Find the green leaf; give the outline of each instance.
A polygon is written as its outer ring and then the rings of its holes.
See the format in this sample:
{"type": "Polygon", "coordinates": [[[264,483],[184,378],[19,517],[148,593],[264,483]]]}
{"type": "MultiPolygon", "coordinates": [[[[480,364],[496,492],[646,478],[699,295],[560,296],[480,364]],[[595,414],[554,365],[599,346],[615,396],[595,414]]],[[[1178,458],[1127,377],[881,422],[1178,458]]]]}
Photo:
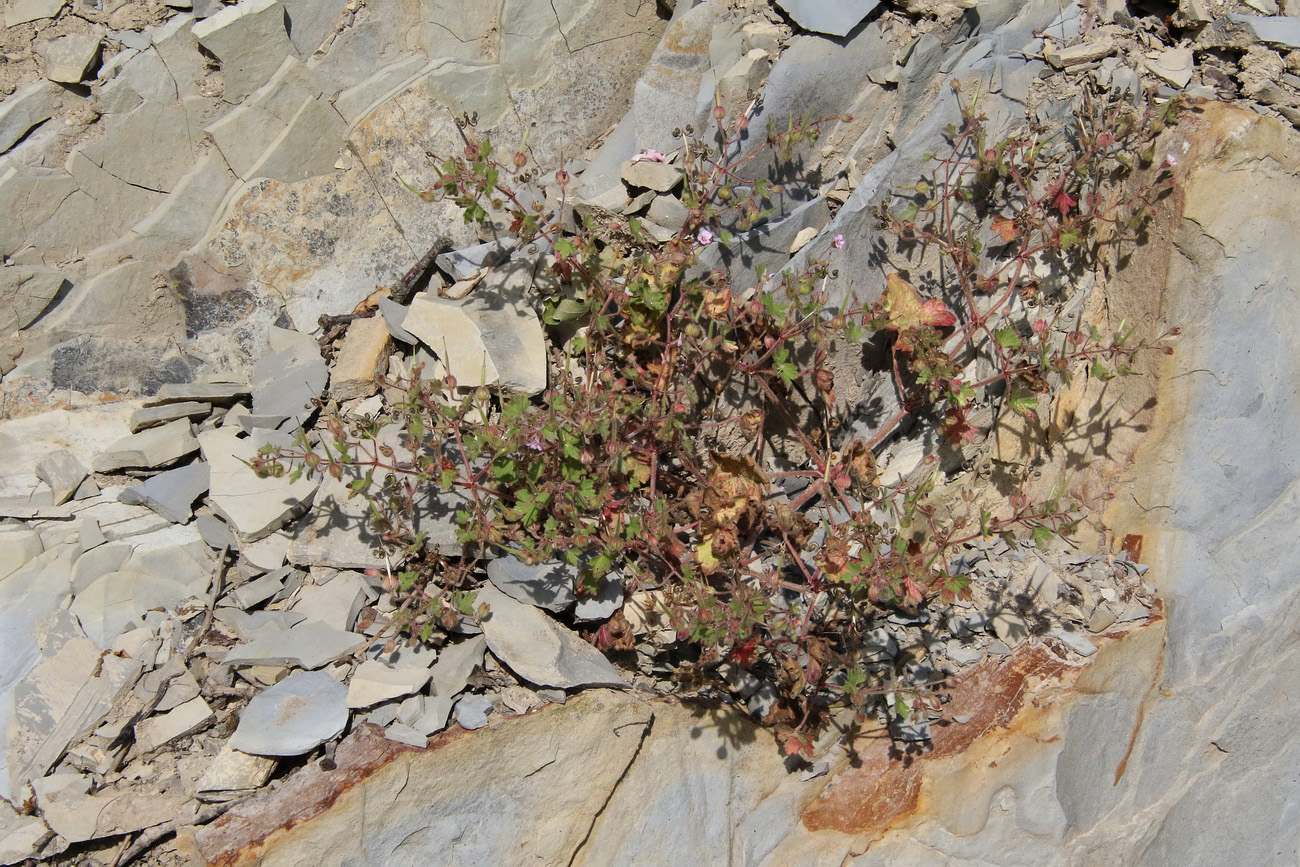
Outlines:
{"type": "Polygon", "coordinates": [[[1035,396],[1031,394],[1018,394],[1011,397],[1008,401],[1008,405],[1011,410],[1022,416],[1031,417],[1036,413],[1037,405],[1037,400],[1035,396]]]}
{"type": "Polygon", "coordinates": [[[995,335],[996,342],[1004,348],[1011,349],[1018,349],[1024,344],[1017,330],[1012,326],[1005,326],[997,331],[995,335]]]}
{"type": "Polygon", "coordinates": [[[919,205],[912,201],[898,216],[899,221],[904,222],[908,222],[914,220],[919,211],[919,205]]]}
{"type": "Polygon", "coordinates": [[[1051,541],[1054,535],[1052,531],[1046,527],[1035,527],[1032,533],[1032,540],[1035,546],[1042,548],[1051,541]]]}
{"type": "Polygon", "coordinates": [[[1079,243],[1081,236],[1077,230],[1061,230],[1058,235],[1058,239],[1061,249],[1069,249],[1079,243]]]}
{"type": "Polygon", "coordinates": [[[579,301],[575,299],[563,298],[552,306],[548,305],[549,308],[543,318],[547,324],[555,325],[576,320],[587,314],[590,308],[589,302],[579,301]]]}
{"type": "Polygon", "coordinates": [[[554,247],[557,255],[564,258],[572,256],[577,252],[577,247],[571,240],[562,237],[555,242],[554,247]]]}

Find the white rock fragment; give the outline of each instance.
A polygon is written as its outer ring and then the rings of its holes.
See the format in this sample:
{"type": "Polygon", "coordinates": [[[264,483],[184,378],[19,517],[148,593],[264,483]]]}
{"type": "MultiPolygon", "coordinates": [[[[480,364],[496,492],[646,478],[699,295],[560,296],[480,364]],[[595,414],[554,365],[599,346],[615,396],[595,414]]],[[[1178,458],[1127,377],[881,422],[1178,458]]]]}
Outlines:
{"type": "Polygon", "coordinates": [[[183,419],[126,436],[114,443],[92,463],[95,472],[110,472],[125,468],[155,468],[172,463],[200,448],[198,440],[193,436],[190,423],[183,419]]]}
{"type": "Polygon", "coordinates": [[[568,688],[582,686],[627,686],[623,676],[598,650],[536,608],[516,601],[489,584],[478,591],[476,601],[489,605],[490,613],[482,622],[483,633],[493,654],[522,678],[536,685],[568,688]]]}
{"type": "Polygon", "coordinates": [[[278,763],[275,759],[242,752],[226,743],[195,786],[195,796],[201,800],[211,802],[223,802],[240,797],[263,786],[278,763]]]}
{"type": "Polygon", "coordinates": [[[535,314],[525,306],[488,293],[476,293],[469,298],[456,301],[420,296],[413,301],[401,326],[439,356],[460,388],[498,384],[524,394],[537,394],[546,387],[546,357],[544,332],[535,314]]]}
{"type": "Polygon", "coordinates": [[[245,462],[256,458],[260,447],[258,438],[242,438],[233,429],[221,428],[200,433],[199,442],[211,473],[209,501],[245,541],[255,541],[269,535],[291,518],[307,510],[320,481],[303,477],[294,482],[288,476],[259,478],[245,462]]]}
{"type": "Polygon", "coordinates": [[[193,734],[209,726],[215,719],[212,709],[200,695],[167,712],[152,716],[135,725],[136,742],[141,753],[148,753],[160,747],[193,734]]]}
{"type": "Polygon", "coordinates": [[[347,688],[324,672],[296,672],[249,701],[228,744],[234,749],[260,756],[294,756],[307,752],[342,733],[350,717],[346,704],[347,688]]]}
{"type": "Polygon", "coordinates": [[[409,695],[423,688],[432,675],[428,669],[406,668],[391,668],[376,660],[366,660],[353,672],[347,693],[347,707],[354,709],[367,708],[383,702],[409,695]]]}
{"type": "Polygon", "coordinates": [[[60,36],[37,46],[37,52],[43,58],[45,66],[45,77],[51,81],[72,84],[80,84],[99,57],[101,38],[96,34],[75,36],[71,35],[60,36]]]}
{"type": "Polygon", "coordinates": [[[661,193],[668,193],[680,183],[684,174],[682,168],[665,163],[646,160],[626,161],[622,167],[622,179],[631,187],[655,191],[661,193]]]}
{"type": "Polygon", "coordinates": [[[1147,59],[1144,64],[1150,72],[1174,87],[1180,89],[1187,86],[1195,71],[1193,52],[1191,46],[1182,48],[1171,48],[1161,52],[1157,57],[1147,59]]]}
{"type": "Polygon", "coordinates": [[[366,598],[364,581],[354,572],[346,572],[336,576],[325,585],[304,584],[297,592],[292,611],[312,621],[317,621],[339,630],[351,630],[366,598]]]}
{"type": "Polygon", "coordinates": [[[457,722],[463,729],[474,730],[487,726],[488,715],[493,709],[492,701],[486,696],[478,695],[466,695],[458,701],[455,708],[457,722]]]}
{"type": "Polygon", "coordinates": [[[336,629],[318,621],[306,621],[290,629],[258,638],[248,643],[232,648],[223,660],[226,665],[295,665],[308,669],[318,669],[337,659],[362,647],[366,642],[365,636],[336,629]]]}

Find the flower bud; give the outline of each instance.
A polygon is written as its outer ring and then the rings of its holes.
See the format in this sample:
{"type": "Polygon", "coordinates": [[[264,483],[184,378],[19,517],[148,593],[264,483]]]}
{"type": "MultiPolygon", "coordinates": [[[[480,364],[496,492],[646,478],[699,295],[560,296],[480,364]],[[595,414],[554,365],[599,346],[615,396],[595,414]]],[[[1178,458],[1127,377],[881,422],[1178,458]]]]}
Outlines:
{"type": "Polygon", "coordinates": [[[720,104],[715,106],[713,110],[713,115],[716,119],[720,120],[724,118],[726,114],[726,109],[720,104]]]}
{"type": "Polygon", "coordinates": [[[527,156],[521,151],[514,154],[514,164],[516,168],[522,169],[525,165],[527,161],[527,156]]]}

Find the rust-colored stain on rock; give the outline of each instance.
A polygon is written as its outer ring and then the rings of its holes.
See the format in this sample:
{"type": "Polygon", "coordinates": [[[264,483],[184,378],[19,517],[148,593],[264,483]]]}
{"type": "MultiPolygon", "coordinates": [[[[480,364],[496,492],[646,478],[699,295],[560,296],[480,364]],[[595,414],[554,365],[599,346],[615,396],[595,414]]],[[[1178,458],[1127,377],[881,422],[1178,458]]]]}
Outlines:
{"type": "Polygon", "coordinates": [[[859,745],[858,760],[803,813],[803,824],[812,831],[829,830],[858,834],[881,830],[916,810],[921,799],[926,763],[964,752],[975,740],[1003,731],[1013,731],[1054,702],[1087,665],[1073,666],[1063,661],[1035,642],[1021,645],[1011,657],[999,662],[987,661],[957,681],[944,708],[945,717],[971,717],[967,723],[934,725],[930,748],[917,755],[898,756],[888,738],[859,745]]]}
{"type": "MultiPolygon", "coordinates": [[[[198,831],[194,837],[199,850],[209,867],[231,867],[256,861],[260,850],[276,836],[326,811],[339,797],[401,754],[419,749],[386,739],[380,727],[365,723],[339,744],[334,757],[335,768],[324,771],[315,763],[289,776],[278,789],[254,796],[198,831]]],[[[456,726],[430,742],[428,749],[436,749],[459,738],[465,731],[456,726]]]]}

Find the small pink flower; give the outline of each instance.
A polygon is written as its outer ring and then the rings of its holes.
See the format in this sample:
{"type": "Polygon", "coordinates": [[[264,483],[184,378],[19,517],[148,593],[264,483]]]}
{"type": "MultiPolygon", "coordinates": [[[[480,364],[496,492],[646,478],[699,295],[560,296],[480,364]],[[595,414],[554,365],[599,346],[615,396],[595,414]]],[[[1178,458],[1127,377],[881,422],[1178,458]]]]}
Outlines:
{"type": "Polygon", "coordinates": [[[1172,153],[1166,155],[1165,161],[1169,167],[1176,167],[1178,164],[1178,160],[1172,153]]]}
{"type": "Polygon", "coordinates": [[[661,163],[667,163],[667,158],[655,149],[648,149],[634,156],[631,162],[647,161],[661,163]]]}
{"type": "Polygon", "coordinates": [[[526,446],[531,450],[539,452],[545,448],[541,437],[535,434],[526,441],[526,446]]]}
{"type": "Polygon", "coordinates": [[[836,234],[832,242],[832,248],[839,250],[845,248],[845,240],[843,234],[836,234]]]}
{"type": "Polygon", "coordinates": [[[706,246],[712,243],[715,237],[714,233],[709,228],[701,228],[698,233],[697,238],[699,244],[706,246]]]}

